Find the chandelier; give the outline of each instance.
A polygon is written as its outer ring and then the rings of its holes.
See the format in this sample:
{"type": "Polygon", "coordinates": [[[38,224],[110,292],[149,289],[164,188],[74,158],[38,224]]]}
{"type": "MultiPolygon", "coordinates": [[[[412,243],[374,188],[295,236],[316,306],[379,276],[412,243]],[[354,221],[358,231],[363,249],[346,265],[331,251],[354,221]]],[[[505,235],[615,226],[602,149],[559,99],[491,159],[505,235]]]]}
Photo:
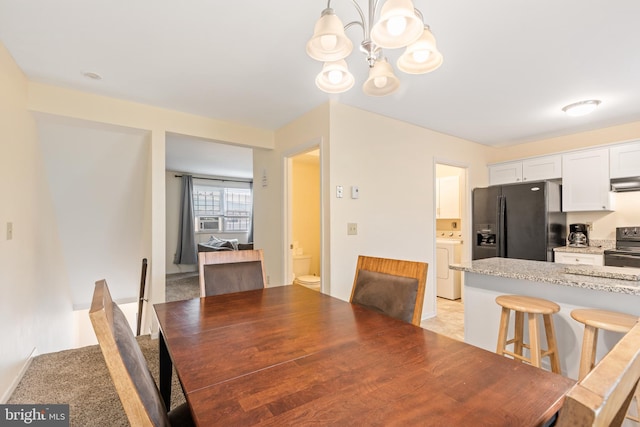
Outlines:
{"type": "Polygon", "coordinates": [[[363,33],[363,40],[360,45],[360,51],[365,54],[369,67],[369,75],[363,86],[364,93],[371,96],[384,96],[394,92],[399,88],[400,83],[387,59],[383,54],[382,49],[407,48],[395,64],[401,71],[411,74],[421,74],[430,72],[438,68],[443,62],[442,54],[437,49],[435,39],[428,25],[423,24],[423,16],[413,5],[412,0],[386,0],[381,9],[378,22],[374,23],[379,0],[369,0],[367,16],[356,0],[351,0],[360,17],[360,21],[353,21],[344,26],[331,7],[331,0],[327,0],[327,4],[315,26],[313,35],[306,45],[307,54],[313,59],[324,62],[322,70],[315,79],[317,87],[327,93],[341,93],[350,89],[354,83],[354,76],[349,72],[345,58],[352,52],[353,44],[344,31],[353,26],[361,26],[363,33]]]}

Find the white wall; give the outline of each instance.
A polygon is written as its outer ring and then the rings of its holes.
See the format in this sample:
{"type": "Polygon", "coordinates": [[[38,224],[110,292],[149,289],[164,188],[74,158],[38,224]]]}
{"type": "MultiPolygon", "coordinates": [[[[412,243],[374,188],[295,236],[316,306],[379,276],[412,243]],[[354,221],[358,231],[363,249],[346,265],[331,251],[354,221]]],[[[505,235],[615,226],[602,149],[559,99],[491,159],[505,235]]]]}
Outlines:
{"type": "Polygon", "coordinates": [[[434,159],[468,166],[470,187],[487,185],[486,160],[490,151],[488,147],[336,103],[331,109],[331,151],[330,192],[339,184],[347,189],[356,184],[360,189],[360,199],[343,198],[338,200],[331,194],[331,294],[345,300],[349,298],[358,254],[423,261],[430,265],[423,314],[423,318],[435,315],[435,262],[434,159]],[[348,222],[358,223],[358,236],[347,236],[346,227],[348,222]]]}
{"type": "Polygon", "coordinates": [[[43,158],[39,147],[35,122],[27,110],[28,82],[1,43],[0,46],[0,149],[0,194],[2,198],[0,205],[0,333],[2,340],[0,347],[0,403],[7,400],[31,354],[49,352],[72,346],[72,317],[71,300],[62,263],[60,240],[49,191],[43,169],[43,158]],[[6,225],[9,221],[13,224],[13,238],[8,240],[6,234],[6,225]]]}
{"type": "Polygon", "coordinates": [[[63,263],[69,283],[74,309],[88,308],[93,294],[94,284],[97,280],[106,279],[114,300],[121,302],[136,301],[139,289],[142,258],[150,258],[149,243],[144,240],[146,224],[150,224],[150,218],[145,216],[148,175],[149,142],[144,132],[119,128],[96,127],[88,123],[39,115],[37,122],[48,181],[55,210],[55,217],[60,235],[63,263]]]}

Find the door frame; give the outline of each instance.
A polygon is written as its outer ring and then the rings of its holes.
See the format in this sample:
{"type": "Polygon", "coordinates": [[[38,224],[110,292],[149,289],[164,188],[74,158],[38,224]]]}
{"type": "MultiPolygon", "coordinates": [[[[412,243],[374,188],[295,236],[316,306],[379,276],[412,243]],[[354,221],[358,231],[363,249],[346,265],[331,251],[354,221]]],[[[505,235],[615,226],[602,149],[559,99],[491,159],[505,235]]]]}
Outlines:
{"type": "Polygon", "coordinates": [[[323,139],[319,137],[290,149],[283,152],[284,199],[283,216],[284,243],[283,248],[283,276],[287,285],[293,282],[293,258],[291,249],[293,244],[292,220],[293,216],[292,207],[292,188],[293,182],[292,163],[292,159],[297,156],[317,149],[319,153],[320,207],[320,265],[321,291],[325,291],[325,256],[324,252],[325,246],[324,229],[325,220],[324,169],[324,149],[323,139]]]}

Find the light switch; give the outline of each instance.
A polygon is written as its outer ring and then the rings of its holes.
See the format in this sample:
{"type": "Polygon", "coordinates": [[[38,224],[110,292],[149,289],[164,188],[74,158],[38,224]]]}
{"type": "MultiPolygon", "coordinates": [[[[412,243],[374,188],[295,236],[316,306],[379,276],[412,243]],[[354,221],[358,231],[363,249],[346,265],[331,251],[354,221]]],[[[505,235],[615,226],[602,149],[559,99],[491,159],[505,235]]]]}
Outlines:
{"type": "Polygon", "coordinates": [[[358,199],[359,197],[359,187],[355,186],[352,186],[351,189],[351,198],[354,199],[358,199]]]}
{"type": "Polygon", "coordinates": [[[12,240],[13,236],[13,226],[12,222],[7,222],[6,227],[6,240],[12,240]]]}
{"type": "Polygon", "coordinates": [[[343,196],[343,186],[339,185],[336,188],[336,197],[338,198],[342,198],[343,196]]]}

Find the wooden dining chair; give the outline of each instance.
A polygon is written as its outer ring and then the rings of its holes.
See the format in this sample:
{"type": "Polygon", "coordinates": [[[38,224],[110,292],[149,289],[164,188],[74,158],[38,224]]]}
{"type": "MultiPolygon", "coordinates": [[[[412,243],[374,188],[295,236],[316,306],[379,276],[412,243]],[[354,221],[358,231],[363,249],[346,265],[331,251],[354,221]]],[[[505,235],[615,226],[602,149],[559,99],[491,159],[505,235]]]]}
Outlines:
{"type": "Polygon", "coordinates": [[[360,255],[358,259],[350,302],[387,315],[419,326],[421,322],[421,318],[428,267],[428,263],[364,256],[360,255]]]}
{"type": "Polygon", "coordinates": [[[103,280],[96,282],[89,315],[110,374],[128,419],[132,426],[194,426],[189,407],[186,403],[167,413],[164,403],[140,348],[125,316],[116,303],[112,299],[106,281],[103,280]]]}
{"type": "Polygon", "coordinates": [[[580,426],[621,426],[638,386],[640,375],[640,323],[638,321],[587,375],[574,386],[566,396],[556,424],[557,427],[580,426]]]}
{"type": "Polygon", "coordinates": [[[202,297],[258,289],[266,287],[266,276],[264,271],[263,252],[261,248],[252,250],[225,251],[215,252],[202,252],[198,253],[200,296],[202,297]]]}

